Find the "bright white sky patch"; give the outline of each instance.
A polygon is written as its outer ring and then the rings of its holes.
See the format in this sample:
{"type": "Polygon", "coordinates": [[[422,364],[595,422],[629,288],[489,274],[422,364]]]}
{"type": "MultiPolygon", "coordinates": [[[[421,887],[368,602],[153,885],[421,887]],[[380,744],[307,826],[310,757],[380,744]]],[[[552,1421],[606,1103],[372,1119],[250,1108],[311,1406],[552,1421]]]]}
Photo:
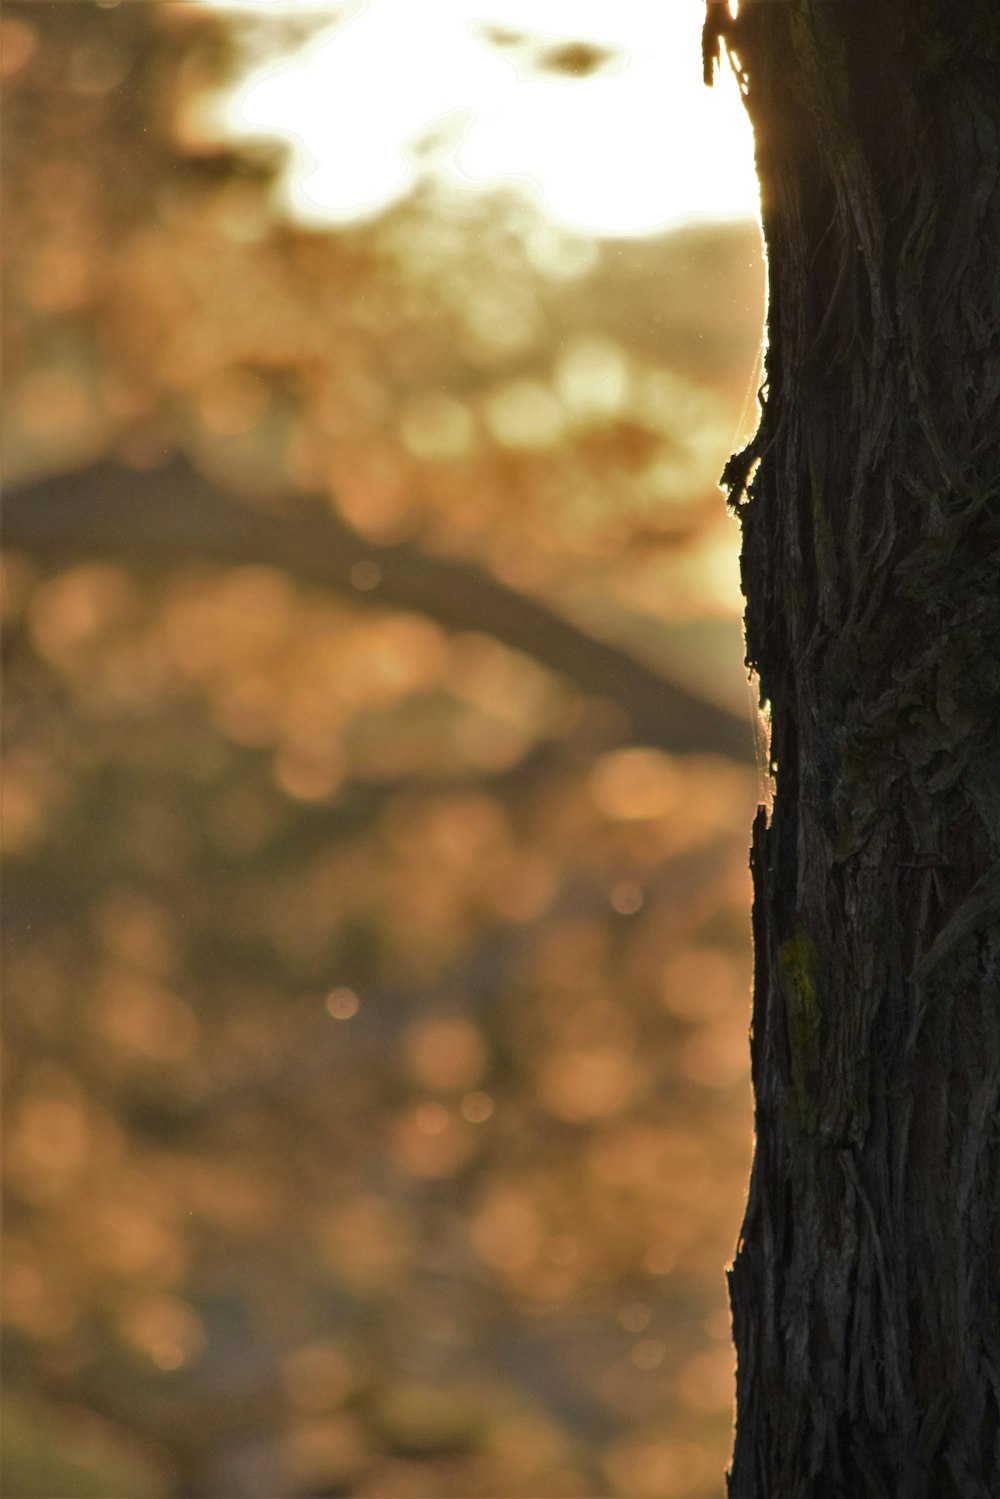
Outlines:
{"type": "MultiPolygon", "coordinates": [[[[732,77],[721,76],[711,91],[702,84],[700,44],[703,0],[351,0],[333,13],[340,19],[296,53],[254,71],[225,100],[224,128],[231,137],[279,136],[292,146],[284,187],[291,209],[298,218],[344,222],[374,215],[405,195],[428,173],[468,187],[514,182],[530,192],[553,218],[575,228],[611,235],[648,233],[683,218],[756,214],[758,202],[749,128],[732,77]],[[580,40],[622,49],[625,55],[583,80],[533,71],[532,58],[542,46],[580,40]],[[482,34],[487,27],[526,35],[526,43],[496,48],[482,34]]],[[[260,8],[294,12],[298,5],[264,4],[260,8]]]]}

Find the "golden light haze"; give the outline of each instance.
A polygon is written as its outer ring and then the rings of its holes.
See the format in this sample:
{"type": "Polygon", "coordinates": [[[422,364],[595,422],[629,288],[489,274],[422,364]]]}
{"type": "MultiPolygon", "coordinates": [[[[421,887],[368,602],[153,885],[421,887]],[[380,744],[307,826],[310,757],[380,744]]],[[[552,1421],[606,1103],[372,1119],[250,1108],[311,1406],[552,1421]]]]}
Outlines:
{"type": "MultiPolygon", "coordinates": [[[[467,189],[516,184],[555,220],[599,235],[641,235],[690,218],[753,216],[758,206],[750,133],[733,79],[725,72],[711,92],[703,86],[700,57],[701,0],[621,0],[613,6],[593,0],[451,0],[424,6],[405,0],[352,0],[297,50],[262,62],[214,104],[215,126],[233,139],[278,136],[291,147],[281,186],[286,206],[298,219],[340,223],[379,214],[429,176],[467,189]],[[579,42],[590,48],[591,71],[575,76],[559,70],[560,49],[579,42]]],[[[261,10],[312,15],[323,11],[316,3],[286,8],[260,1],[261,10]]]]}

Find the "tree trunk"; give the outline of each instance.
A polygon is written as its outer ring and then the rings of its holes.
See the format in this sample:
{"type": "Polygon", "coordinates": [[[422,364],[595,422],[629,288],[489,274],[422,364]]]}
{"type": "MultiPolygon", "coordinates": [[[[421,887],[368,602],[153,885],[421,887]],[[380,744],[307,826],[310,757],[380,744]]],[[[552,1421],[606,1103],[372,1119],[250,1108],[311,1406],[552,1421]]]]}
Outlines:
{"type": "Polygon", "coordinates": [[[744,0],[736,23],[712,21],[706,37],[726,32],[755,132],[769,270],[766,382],[760,431],[723,476],[742,520],[748,656],[770,716],[773,809],[759,811],[753,838],[755,973],[752,1054],[757,1143],[747,1210],[730,1285],[738,1357],[737,1424],[730,1499],[956,1499],[995,1499],[1000,1492],[1000,171],[1000,7],[991,0],[744,0]]]}

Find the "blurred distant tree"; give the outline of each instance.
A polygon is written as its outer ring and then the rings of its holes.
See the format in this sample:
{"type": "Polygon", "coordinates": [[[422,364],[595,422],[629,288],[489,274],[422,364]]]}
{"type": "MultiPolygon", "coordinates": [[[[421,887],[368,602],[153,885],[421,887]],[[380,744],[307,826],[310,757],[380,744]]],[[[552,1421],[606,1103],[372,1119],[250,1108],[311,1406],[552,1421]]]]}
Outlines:
{"type": "Polygon", "coordinates": [[[995,8],[968,1],[847,5],[815,0],[779,5],[746,0],[725,34],[755,130],[770,278],[766,399],[760,431],[724,475],[742,520],[748,654],[770,714],[774,809],[759,812],[754,837],[756,984],[752,1050],[757,1142],[751,1191],[731,1288],[739,1366],[732,1499],[850,1495],[988,1499],[1000,1473],[1000,707],[1000,466],[997,398],[1000,390],[1000,22],[995,8]]]}
{"type": "MultiPolygon", "coordinates": [[[[550,286],[512,232],[496,231],[482,268],[464,260],[460,277],[441,246],[461,239],[459,207],[444,203],[446,226],[420,202],[341,235],[307,233],[268,217],[275,153],[234,154],[199,132],[195,99],[227,77],[257,35],[249,20],[228,30],[204,11],[87,8],[74,19],[61,5],[12,7],[6,44],[10,77],[5,146],[11,305],[5,330],[11,407],[6,436],[6,543],[40,556],[182,559],[273,563],[371,604],[420,610],[449,628],[485,630],[621,708],[631,738],[672,750],[751,758],[752,733],[740,717],[664,679],[665,658],[651,666],[608,640],[560,614],[557,587],[579,567],[617,573],[615,590],[634,611],[643,572],[659,572],[713,525],[706,462],[718,444],[717,397],[695,387],[722,384],[736,366],[730,328],[720,352],[700,291],[677,312],[662,307],[663,254],[636,268],[658,301],[636,321],[658,328],[647,352],[626,322],[628,299],[616,291],[612,325],[632,346],[627,355],[601,330],[610,320],[599,277],[561,270],[550,286]],[[560,333],[558,359],[544,340],[542,309],[560,333]],[[86,133],[99,173],[77,159],[78,134],[86,133]],[[665,353],[685,370],[683,382],[660,367],[665,353]]],[[[680,237],[667,274],[716,281],[711,250],[680,237]]],[[[601,65],[602,49],[543,49],[537,66],[579,72],[601,65]]]]}
{"type": "Polygon", "coordinates": [[[105,463],[29,485],[8,496],[4,519],[4,542],[47,557],[106,556],[132,564],[144,561],[160,565],[206,558],[230,565],[280,565],[296,577],[336,589],[370,595],[374,603],[419,610],[445,626],[485,631],[569,678],[583,691],[606,696],[624,711],[632,737],[672,753],[715,752],[739,761],[752,759],[752,740],[748,725],[734,712],[667,680],[628,652],[585,633],[542,604],[505,586],[476,565],[437,558],[410,545],[374,546],[337,518],[321,500],[296,517],[267,515],[234,502],[179,457],[147,474],[105,463]]]}
{"type": "MultiPolygon", "coordinates": [[[[746,1171],[747,823],[753,798],[749,725],[700,696],[732,640],[723,572],[734,530],[713,483],[760,335],[757,226],[706,226],[606,245],[561,230],[513,190],[478,199],[426,184],[384,216],[326,233],[274,211],[277,146],[230,151],[206,116],[208,93],[298,38],[310,19],[176,6],[11,2],[0,23],[5,209],[4,817],[4,1389],[0,1487],[19,1496],[477,1495],[711,1494],[729,1442],[732,1365],[719,1275],[746,1171]]],[[[613,62],[593,47],[528,35],[516,43],[518,69],[582,77],[613,62]]]]}

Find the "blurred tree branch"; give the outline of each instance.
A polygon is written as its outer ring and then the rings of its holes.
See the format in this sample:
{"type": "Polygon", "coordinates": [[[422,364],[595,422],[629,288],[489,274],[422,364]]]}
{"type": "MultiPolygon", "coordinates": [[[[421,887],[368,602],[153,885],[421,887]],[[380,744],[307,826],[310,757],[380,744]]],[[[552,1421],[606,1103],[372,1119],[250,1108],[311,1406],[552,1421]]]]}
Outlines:
{"type": "Polygon", "coordinates": [[[307,582],[369,598],[375,604],[414,610],[449,628],[484,632],[571,680],[583,692],[612,699],[627,715],[632,740],[674,753],[713,752],[747,764],[753,760],[752,730],[739,716],[670,681],[620,647],[589,635],[538,601],[507,587],[474,564],[431,556],[412,544],[373,545],[340,520],[320,498],[292,513],[268,513],[239,502],[177,454],[155,470],[141,470],[106,462],[21,486],[4,499],[3,544],[52,560],[102,555],[128,565],[165,566],[202,559],[229,566],[261,565],[278,567],[307,582]]]}

